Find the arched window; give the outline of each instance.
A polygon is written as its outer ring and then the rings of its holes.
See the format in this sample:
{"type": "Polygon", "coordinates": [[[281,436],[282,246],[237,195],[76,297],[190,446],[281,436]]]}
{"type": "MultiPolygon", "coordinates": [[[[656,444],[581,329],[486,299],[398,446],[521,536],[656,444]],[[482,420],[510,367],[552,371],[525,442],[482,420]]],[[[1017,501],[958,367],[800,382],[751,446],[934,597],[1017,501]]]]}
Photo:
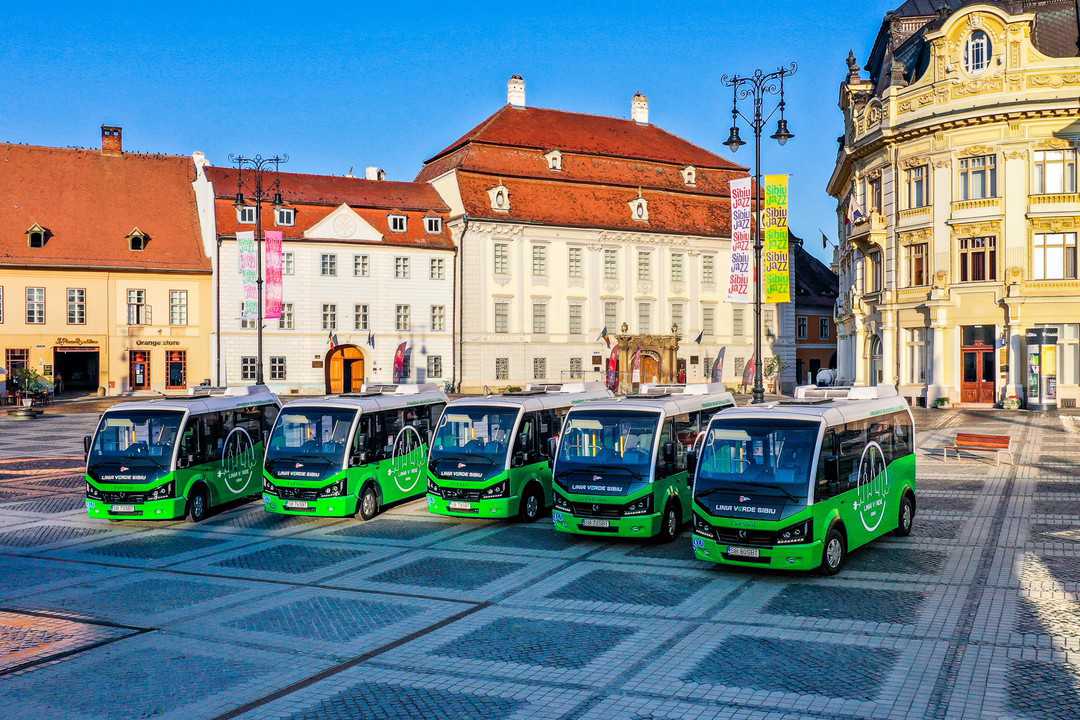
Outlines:
{"type": "Polygon", "coordinates": [[[989,66],[991,57],[991,45],[990,38],[984,30],[975,30],[970,35],[965,45],[964,56],[964,69],[971,74],[978,74],[984,71],[989,66]]]}
{"type": "Polygon", "coordinates": [[[872,384],[880,384],[883,380],[882,346],[880,337],[877,335],[872,335],[869,340],[869,382],[872,384]]]}

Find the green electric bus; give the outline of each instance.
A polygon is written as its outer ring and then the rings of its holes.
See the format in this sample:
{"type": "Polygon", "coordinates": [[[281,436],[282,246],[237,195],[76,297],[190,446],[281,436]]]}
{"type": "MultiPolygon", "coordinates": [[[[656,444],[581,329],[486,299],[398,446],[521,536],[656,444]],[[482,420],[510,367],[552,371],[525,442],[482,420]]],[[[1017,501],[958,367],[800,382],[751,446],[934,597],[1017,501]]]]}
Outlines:
{"type": "Polygon", "coordinates": [[[420,496],[425,492],[424,467],[432,429],[449,399],[436,384],[365,386],[361,392],[286,404],[275,423],[266,452],[263,471],[263,498],[265,510],[275,513],[335,517],[359,515],[365,520],[373,519],[383,507],[420,496]]]}
{"type": "Polygon", "coordinates": [[[433,514],[475,518],[519,518],[527,523],[536,520],[552,502],[550,462],[564,416],[574,404],[613,396],[601,383],[566,383],[530,387],[523,391],[454,400],[448,405],[439,422],[428,458],[427,485],[428,508],[433,514]]]}
{"type": "Polygon", "coordinates": [[[259,492],[259,472],[265,441],[281,406],[278,398],[264,386],[222,389],[194,388],[191,395],[116,404],[102,415],[94,435],[83,438],[86,455],[86,505],[89,517],[111,519],[172,519],[187,517],[195,523],[205,518],[212,506],[246,497],[256,497],[259,492]]]}
{"type": "Polygon", "coordinates": [[[838,573],[849,552],[891,531],[903,536],[911,533],[916,506],[916,466],[913,419],[906,403],[891,386],[799,391],[793,401],[781,401],[729,410],[714,416],[690,465],[695,466],[692,546],[697,558],[723,564],[797,570],[819,569],[826,574],[838,573]]]}
{"type": "Polygon", "coordinates": [[[690,490],[686,457],[714,413],[734,406],[734,399],[721,383],[671,386],[643,385],[639,394],[608,400],[594,401],[572,408],[565,421],[554,466],[555,491],[553,521],[556,531],[588,535],[651,538],[664,542],[675,539],[683,523],[690,518],[690,490]]]}

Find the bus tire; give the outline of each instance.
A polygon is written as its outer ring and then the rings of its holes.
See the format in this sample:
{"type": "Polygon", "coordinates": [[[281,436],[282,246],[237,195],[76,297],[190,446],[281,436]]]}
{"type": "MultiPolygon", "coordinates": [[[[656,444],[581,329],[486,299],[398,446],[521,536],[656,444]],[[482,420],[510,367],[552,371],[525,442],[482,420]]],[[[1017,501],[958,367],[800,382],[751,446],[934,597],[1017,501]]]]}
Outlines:
{"type": "Polygon", "coordinates": [[[366,521],[371,520],[379,513],[379,503],[377,494],[373,483],[369,482],[362,490],[358,504],[358,511],[362,519],[366,521]]]}
{"type": "Polygon", "coordinates": [[[903,537],[909,536],[912,532],[915,513],[915,502],[913,497],[910,492],[905,492],[901,499],[898,516],[898,526],[894,532],[896,536],[903,537]]]}
{"type": "Polygon", "coordinates": [[[542,514],[544,507],[544,500],[542,491],[536,483],[529,483],[526,487],[521,500],[519,510],[519,518],[522,523],[531,523],[536,521],[542,514]]]}
{"type": "Polygon", "coordinates": [[[204,520],[209,514],[210,499],[206,486],[201,483],[197,483],[192,489],[187,504],[186,515],[191,522],[198,523],[204,520]]]}
{"type": "Polygon", "coordinates": [[[662,523],[661,527],[656,539],[657,543],[668,543],[674,541],[678,535],[681,525],[680,513],[674,502],[669,501],[665,507],[662,523]]]}
{"type": "Polygon", "coordinates": [[[824,575],[835,575],[840,571],[846,559],[846,544],[844,536],[840,529],[834,524],[827,533],[823,547],[823,555],[819,571],[824,575]]]}

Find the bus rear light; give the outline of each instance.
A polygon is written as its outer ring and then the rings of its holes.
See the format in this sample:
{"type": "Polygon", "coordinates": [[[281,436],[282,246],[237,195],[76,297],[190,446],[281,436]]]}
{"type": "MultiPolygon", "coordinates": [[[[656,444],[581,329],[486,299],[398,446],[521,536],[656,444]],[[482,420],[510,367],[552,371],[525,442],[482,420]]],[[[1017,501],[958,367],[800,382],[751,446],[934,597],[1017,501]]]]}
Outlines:
{"type": "Polygon", "coordinates": [[[810,542],[812,539],[812,520],[807,520],[803,522],[784,529],[778,532],[776,536],[776,545],[786,545],[810,542]]]}

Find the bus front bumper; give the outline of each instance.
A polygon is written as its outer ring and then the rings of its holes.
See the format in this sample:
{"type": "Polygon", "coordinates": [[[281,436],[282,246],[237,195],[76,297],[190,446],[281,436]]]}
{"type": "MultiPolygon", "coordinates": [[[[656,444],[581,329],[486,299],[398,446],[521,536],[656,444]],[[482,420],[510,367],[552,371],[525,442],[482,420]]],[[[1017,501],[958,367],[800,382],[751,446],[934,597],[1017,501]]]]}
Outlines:
{"type": "Polygon", "coordinates": [[[696,559],[727,565],[785,570],[807,571],[816,570],[821,564],[823,548],[823,541],[777,546],[741,546],[723,543],[692,533],[692,544],[696,559]],[[748,557],[732,553],[733,548],[735,553],[756,551],[758,557],[748,557]]]}
{"type": "Polygon", "coordinates": [[[268,512],[287,515],[301,515],[323,517],[348,517],[356,514],[358,507],[358,498],[355,494],[308,500],[286,500],[272,494],[264,492],[262,496],[264,510],[268,512]]]}
{"type": "Polygon", "coordinates": [[[515,495],[503,498],[472,500],[449,500],[429,492],[426,497],[429,512],[436,515],[465,518],[495,518],[499,519],[512,518],[518,515],[520,504],[520,495],[515,495]]]}
{"type": "Polygon", "coordinates": [[[651,538],[659,534],[662,522],[662,513],[606,518],[583,518],[557,509],[552,511],[553,524],[556,531],[601,537],[651,538]]]}
{"type": "Polygon", "coordinates": [[[118,504],[90,498],[86,498],[87,513],[90,518],[115,520],[128,519],[141,519],[168,520],[181,518],[185,515],[187,500],[183,497],[142,502],[138,504],[118,504]]]}

